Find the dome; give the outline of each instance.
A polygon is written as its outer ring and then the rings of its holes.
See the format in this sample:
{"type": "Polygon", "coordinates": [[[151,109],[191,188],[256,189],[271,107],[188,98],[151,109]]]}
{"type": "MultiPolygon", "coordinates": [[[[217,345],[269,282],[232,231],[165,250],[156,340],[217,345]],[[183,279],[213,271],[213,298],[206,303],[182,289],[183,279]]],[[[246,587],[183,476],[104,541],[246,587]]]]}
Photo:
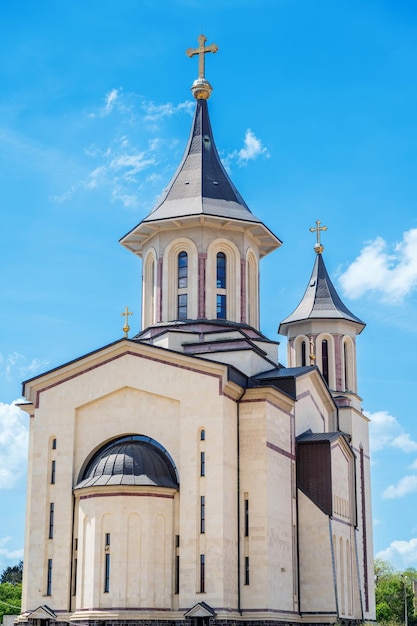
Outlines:
{"type": "Polygon", "coordinates": [[[149,438],[138,436],[132,436],[127,438],[119,439],[106,445],[95,454],[80,475],[76,489],[95,486],[122,485],[135,485],[177,488],[178,482],[174,465],[166,450],[155,441],[149,438]]]}

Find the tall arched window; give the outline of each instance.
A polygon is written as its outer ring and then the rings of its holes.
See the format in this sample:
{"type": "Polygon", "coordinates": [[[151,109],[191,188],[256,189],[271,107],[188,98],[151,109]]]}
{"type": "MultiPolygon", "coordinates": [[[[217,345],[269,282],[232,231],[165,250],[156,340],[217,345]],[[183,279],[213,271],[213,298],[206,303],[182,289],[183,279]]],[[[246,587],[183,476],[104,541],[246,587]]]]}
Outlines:
{"type": "Polygon", "coordinates": [[[346,342],[344,342],[343,347],[344,368],[344,383],[345,391],[349,391],[349,382],[348,369],[349,365],[348,360],[348,348],[346,342]]]}
{"type": "Polygon", "coordinates": [[[322,373],[324,378],[327,383],[328,385],[329,383],[329,368],[328,347],[328,342],[325,338],[322,342],[322,373]]]}
{"type": "Polygon", "coordinates": [[[304,341],[302,341],[301,346],[301,366],[306,366],[306,342],[304,341]]]}
{"type": "Polygon", "coordinates": [[[226,315],[227,311],[226,306],[226,255],[222,252],[218,252],[216,259],[216,287],[217,291],[216,296],[216,313],[217,319],[226,319],[226,315]]]}
{"type": "Polygon", "coordinates": [[[178,309],[178,319],[187,319],[187,315],[188,295],[186,291],[188,284],[188,256],[185,251],[181,251],[178,256],[178,309]]]}

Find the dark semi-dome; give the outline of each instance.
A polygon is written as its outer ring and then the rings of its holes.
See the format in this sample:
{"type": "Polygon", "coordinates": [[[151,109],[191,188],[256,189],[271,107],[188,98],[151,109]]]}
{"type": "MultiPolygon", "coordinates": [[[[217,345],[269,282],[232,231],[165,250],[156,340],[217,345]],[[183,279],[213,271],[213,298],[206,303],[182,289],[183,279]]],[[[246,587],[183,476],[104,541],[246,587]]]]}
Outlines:
{"type": "Polygon", "coordinates": [[[114,441],[100,449],[93,457],[82,472],[75,489],[95,486],[116,485],[138,485],[177,488],[178,482],[174,465],[167,452],[156,442],[149,438],[134,436],[114,441]]]}

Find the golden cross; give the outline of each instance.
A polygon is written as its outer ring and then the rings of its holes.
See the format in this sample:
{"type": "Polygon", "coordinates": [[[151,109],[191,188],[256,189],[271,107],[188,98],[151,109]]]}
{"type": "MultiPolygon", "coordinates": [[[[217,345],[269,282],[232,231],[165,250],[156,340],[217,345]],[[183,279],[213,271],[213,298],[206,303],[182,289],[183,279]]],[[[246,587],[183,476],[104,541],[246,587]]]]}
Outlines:
{"type": "Polygon", "coordinates": [[[327,230],[327,226],[320,226],[321,222],[320,220],[316,220],[316,228],[313,227],[309,228],[310,232],[316,232],[317,234],[317,242],[314,247],[315,251],[319,254],[323,253],[324,248],[321,243],[320,238],[320,233],[327,230]]]}
{"type": "Polygon", "coordinates": [[[122,316],[125,317],[125,321],[123,329],[124,333],[124,335],[127,339],[128,335],[128,333],[130,329],[130,327],[128,324],[128,317],[134,314],[132,313],[134,312],[129,312],[128,307],[129,306],[126,306],[124,312],[121,313],[122,316]]]}
{"type": "Polygon", "coordinates": [[[202,33],[198,38],[199,48],[190,48],[186,50],[186,55],[191,58],[195,55],[199,54],[199,78],[204,78],[205,60],[205,54],[209,52],[215,53],[218,51],[218,47],[215,43],[208,46],[204,46],[207,39],[202,33]]]}

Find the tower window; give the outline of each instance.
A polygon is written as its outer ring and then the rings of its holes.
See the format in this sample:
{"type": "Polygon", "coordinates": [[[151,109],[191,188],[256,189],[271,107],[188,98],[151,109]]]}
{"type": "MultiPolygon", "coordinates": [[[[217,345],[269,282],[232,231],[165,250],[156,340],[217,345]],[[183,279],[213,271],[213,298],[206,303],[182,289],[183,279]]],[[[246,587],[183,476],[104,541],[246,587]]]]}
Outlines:
{"type": "Polygon", "coordinates": [[[244,503],[244,535],[245,537],[249,536],[249,500],[245,498],[244,503]]]}
{"type": "Polygon", "coordinates": [[[226,289],[226,257],[224,253],[221,252],[217,254],[217,282],[216,286],[219,288],[226,289]]]}
{"type": "Polygon", "coordinates": [[[52,441],[52,449],[55,450],[57,445],[57,441],[56,438],[53,438],[52,441]]]}
{"type": "Polygon", "coordinates": [[[346,342],[343,344],[344,358],[344,375],[345,391],[349,391],[348,370],[348,348],[346,342]]]}
{"type": "Polygon", "coordinates": [[[188,257],[187,252],[183,251],[178,254],[178,289],[185,288],[188,286],[188,257]]]}
{"type": "Polygon", "coordinates": [[[203,450],[200,454],[200,476],[205,476],[205,453],[203,450]]]}
{"type": "Polygon", "coordinates": [[[109,547],[110,545],[110,533],[105,533],[105,547],[109,547]]]}
{"type": "Polygon", "coordinates": [[[204,593],[205,591],[205,555],[201,553],[200,558],[200,593],[204,593]]]}
{"type": "Polygon", "coordinates": [[[200,499],[200,533],[203,534],[205,533],[205,496],[201,496],[200,499]]]}
{"type": "Polygon", "coordinates": [[[48,559],[47,570],[47,586],[46,595],[50,596],[52,593],[52,559],[48,559]]]}
{"type": "Polygon", "coordinates": [[[187,294],[179,294],[178,297],[178,319],[187,319],[187,294]]]}
{"type": "Polygon", "coordinates": [[[328,342],[325,338],[322,342],[322,373],[325,380],[328,385],[329,383],[329,369],[328,348],[328,342]]]}
{"type": "Polygon", "coordinates": [[[176,554],[175,559],[175,589],[174,594],[179,594],[180,574],[180,556],[176,554]]]}
{"type": "Polygon", "coordinates": [[[203,441],[205,440],[205,431],[203,428],[200,433],[200,440],[203,441]]]}
{"type": "Polygon", "coordinates": [[[54,503],[50,503],[49,522],[49,536],[48,534],[49,539],[52,539],[53,538],[54,528],[54,503]]]}
{"type": "Polygon", "coordinates": [[[306,366],[306,343],[304,340],[301,344],[301,366],[306,366]]]}
{"type": "Polygon", "coordinates": [[[216,309],[217,319],[226,319],[226,295],[224,294],[217,294],[216,301],[216,309]]]}

